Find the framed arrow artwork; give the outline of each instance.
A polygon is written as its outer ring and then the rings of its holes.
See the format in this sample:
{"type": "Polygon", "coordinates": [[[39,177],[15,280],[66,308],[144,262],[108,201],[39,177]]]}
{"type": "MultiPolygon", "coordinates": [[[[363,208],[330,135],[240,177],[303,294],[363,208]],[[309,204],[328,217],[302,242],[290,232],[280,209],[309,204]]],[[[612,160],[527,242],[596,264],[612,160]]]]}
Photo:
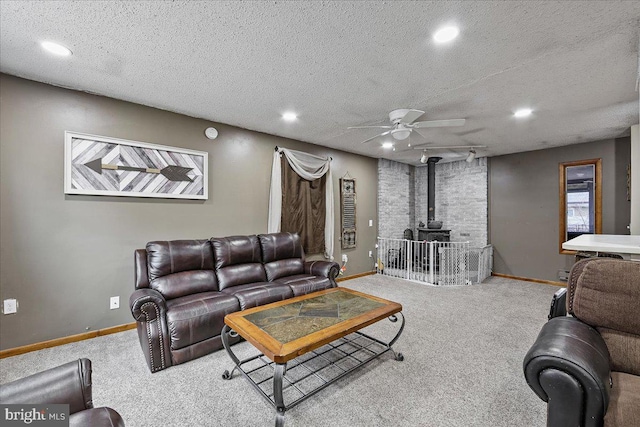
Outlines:
{"type": "Polygon", "coordinates": [[[189,199],[199,199],[206,200],[208,196],[208,153],[192,150],[67,131],[65,135],[65,177],[64,182],[65,194],[120,196],[189,199]]]}

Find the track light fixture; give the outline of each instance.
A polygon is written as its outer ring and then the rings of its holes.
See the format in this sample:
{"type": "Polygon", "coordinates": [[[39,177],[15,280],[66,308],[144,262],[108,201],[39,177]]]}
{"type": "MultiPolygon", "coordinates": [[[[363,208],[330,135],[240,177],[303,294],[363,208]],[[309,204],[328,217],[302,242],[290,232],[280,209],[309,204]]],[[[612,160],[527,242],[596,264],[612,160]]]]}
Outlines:
{"type": "Polygon", "coordinates": [[[447,150],[455,156],[450,156],[446,156],[450,158],[455,157],[458,159],[460,158],[455,155],[455,150],[469,149],[468,154],[464,161],[471,163],[476,158],[477,154],[475,148],[486,148],[486,145],[477,145],[455,146],[433,146],[428,143],[425,144],[421,144],[417,146],[411,147],[415,150],[422,150],[422,154],[420,159],[420,163],[424,164],[428,163],[429,155],[430,150],[447,150]]]}
{"type": "Polygon", "coordinates": [[[468,151],[470,152],[469,153],[466,159],[466,162],[471,163],[475,159],[476,155],[476,151],[472,149],[468,151]]]}

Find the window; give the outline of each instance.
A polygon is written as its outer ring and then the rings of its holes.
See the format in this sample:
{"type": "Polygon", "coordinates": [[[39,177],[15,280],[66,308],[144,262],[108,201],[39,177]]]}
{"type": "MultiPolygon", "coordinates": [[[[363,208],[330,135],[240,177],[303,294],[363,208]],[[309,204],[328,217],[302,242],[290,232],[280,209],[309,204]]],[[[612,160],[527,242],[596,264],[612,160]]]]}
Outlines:
{"type": "Polygon", "coordinates": [[[570,254],[575,252],[562,249],[563,243],[582,234],[601,234],[601,159],[593,159],[559,164],[560,211],[559,244],[560,253],[570,254]]]}

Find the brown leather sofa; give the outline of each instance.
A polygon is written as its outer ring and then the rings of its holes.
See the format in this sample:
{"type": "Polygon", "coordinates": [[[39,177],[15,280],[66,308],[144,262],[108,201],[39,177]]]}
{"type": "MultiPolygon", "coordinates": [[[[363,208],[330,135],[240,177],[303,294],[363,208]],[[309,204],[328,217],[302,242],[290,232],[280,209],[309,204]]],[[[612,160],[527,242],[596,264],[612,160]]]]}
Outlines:
{"type": "Polygon", "coordinates": [[[524,359],[524,372],[527,382],[532,389],[547,405],[547,427],[572,426],[591,427],[640,426],[640,262],[618,260],[607,258],[591,258],[577,262],[571,270],[566,295],[555,294],[554,303],[566,298],[564,313],[552,304],[550,319],[543,327],[537,339],[524,359]]]}
{"type": "Polygon", "coordinates": [[[339,264],[326,261],[307,261],[298,235],[289,233],[276,233],[260,235],[238,236],[197,240],[155,241],[147,244],[145,249],[135,250],[135,290],[130,299],[130,309],[136,321],[141,346],[151,372],[155,372],[202,356],[222,348],[220,333],[224,325],[224,316],[229,313],[337,286],[335,279],[339,272],[339,264]]]}
{"type": "Polygon", "coordinates": [[[94,408],[92,399],[91,361],[85,358],[64,364],[0,386],[0,404],[69,404],[69,426],[114,427],[124,427],[124,423],[120,415],[113,409],[106,407],[94,408]]]}

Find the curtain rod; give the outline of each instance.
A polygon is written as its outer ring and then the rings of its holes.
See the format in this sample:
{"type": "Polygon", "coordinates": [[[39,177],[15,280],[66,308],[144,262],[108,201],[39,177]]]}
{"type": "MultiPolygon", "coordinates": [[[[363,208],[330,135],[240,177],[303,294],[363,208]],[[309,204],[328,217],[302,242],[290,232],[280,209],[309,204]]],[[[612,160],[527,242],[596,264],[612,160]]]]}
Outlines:
{"type": "MultiPolygon", "coordinates": [[[[315,157],[316,157],[320,159],[324,159],[322,157],[312,154],[308,153],[304,153],[315,157]]],[[[276,152],[279,151],[280,147],[276,146],[275,145],[275,150],[276,152]]],[[[333,159],[333,157],[329,156],[328,159],[332,161],[333,159]]],[[[293,150],[296,151],[298,150],[293,150]]]]}

